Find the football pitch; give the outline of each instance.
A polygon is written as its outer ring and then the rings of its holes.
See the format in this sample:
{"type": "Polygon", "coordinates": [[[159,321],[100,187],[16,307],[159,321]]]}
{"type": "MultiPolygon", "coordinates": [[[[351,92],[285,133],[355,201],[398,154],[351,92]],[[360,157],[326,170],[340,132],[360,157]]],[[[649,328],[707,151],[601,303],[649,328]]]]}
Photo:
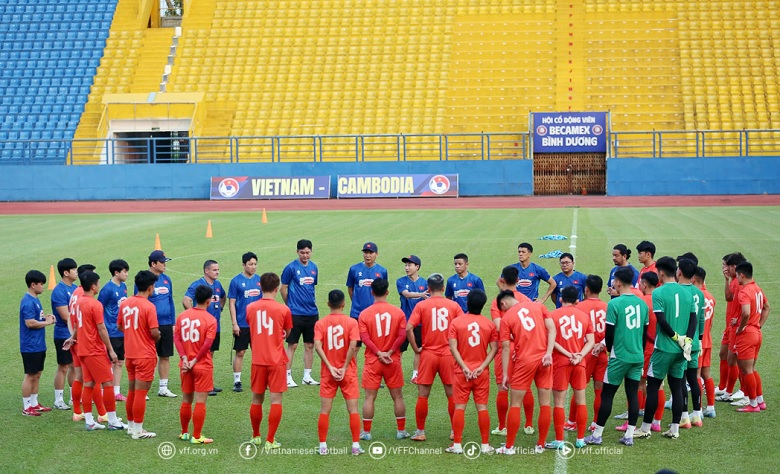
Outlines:
{"type": "MultiPolygon", "coordinates": [[[[201,276],[205,259],[218,260],[224,288],[241,269],[241,254],[251,250],[259,256],[258,274],[270,271],[280,274],[285,265],[296,258],[295,241],[304,238],[314,241],[312,260],[319,266],[318,304],[321,316],[327,314],[327,291],[344,287],[349,266],[362,260],[361,247],[366,240],[378,243],[378,262],[390,271],[392,304],[399,301],[391,283],[405,274],[400,258],[413,253],[422,259],[421,277],[436,272],[453,275],[453,256],[461,251],[469,255],[471,272],[483,278],[490,298],[496,296],[495,282],[503,266],[517,262],[517,245],[526,240],[534,245],[533,261],[558,274],[558,260],[538,257],[553,250],[567,251],[576,240],[576,270],[606,277],[612,266],[611,247],[622,242],[632,249],[643,239],[655,242],[658,257],[693,251],[708,272],[707,287],[717,300],[712,332],[716,346],[725,324],[721,256],[739,250],[754,264],[755,278],[775,308],[780,307],[780,278],[770,270],[779,259],[780,207],[594,208],[471,210],[276,211],[268,207],[268,224],[262,224],[260,212],[36,215],[0,216],[0,232],[5,250],[0,256],[0,306],[6,322],[0,331],[4,343],[0,349],[0,411],[5,449],[3,471],[27,472],[74,471],[96,468],[111,472],[137,470],[164,472],[200,471],[211,472],[317,472],[338,469],[372,472],[512,471],[535,472],[653,472],[664,467],[683,472],[743,472],[771,470],[774,445],[780,383],[778,328],[772,313],[766,326],[759,362],[769,409],[759,414],[739,413],[726,403],[716,402],[717,418],[704,420],[704,427],[681,431],[679,440],[664,439],[659,433],[628,448],[618,444],[617,420],[609,417],[602,446],[583,449],[564,459],[551,450],[539,455],[520,453],[512,457],[482,455],[473,460],[443,452],[450,443],[446,398],[438,381],[431,393],[426,442],[397,441],[389,392],[380,390],[373,426],[374,441],[361,443],[367,454],[355,458],[347,454],[317,455],[317,419],[320,403],[318,387],[301,386],[284,393],[282,421],[276,436],[284,448],[278,453],[259,453],[250,459],[242,458],[241,445],[250,439],[250,357],[244,358],[244,393],[232,393],[229,311],[222,312],[222,347],[215,357],[215,383],[225,391],[208,399],[204,435],[215,439],[211,445],[192,445],[178,440],[180,399],[157,398],[157,379],[150,392],[144,427],[157,433],[157,439],[133,440],[122,432],[85,432],[83,422],[71,422],[70,412],[54,411],[32,419],[21,415],[20,387],[23,376],[18,333],[19,302],[25,291],[24,274],[32,268],[46,273],[62,257],[96,265],[103,282],[109,279],[108,261],[121,257],[130,263],[130,288],[134,273],[145,268],[158,233],[165,253],[174,260],[167,263],[178,311],[186,287],[201,276]],[[538,240],[544,234],[576,235],[576,239],[562,241],[538,240]],[[214,238],[204,238],[209,219],[214,238]]],[[[328,445],[348,453],[351,440],[345,406],[339,394],[332,411],[328,445]]],[[[47,357],[39,394],[41,404],[52,406],[56,361],[51,328],[47,328],[47,357]]],[[[417,387],[406,383],[407,430],[413,432],[417,387]]],[[[473,404],[467,409],[464,442],[480,441],[473,404]]],[[[536,438],[520,431],[515,445],[532,454],[536,438]]],[[[296,354],[293,376],[300,383],[303,367],[301,346],[296,354]]],[[[625,397],[621,389],[615,399],[613,415],[625,410],[625,397]]],[[[178,373],[172,369],[170,390],[180,395],[178,373]]],[[[494,385],[489,406],[493,428],[496,424],[494,385]]],[[[46,313],[51,312],[50,290],[40,296],[46,313]]],[[[712,374],[718,382],[717,346],[713,350],[712,374]]],[[[407,382],[411,367],[410,352],[403,359],[407,382]]],[[[269,403],[265,403],[261,433],[265,436],[269,403]]],[[[498,447],[506,438],[491,435],[491,444],[498,447]]],[[[313,375],[319,380],[320,362],[315,356],[313,375]]],[[[124,418],[124,403],[117,403],[117,414],[124,418]]],[[[592,409],[592,388],[588,389],[588,409],[592,409]]],[[[671,411],[665,411],[664,426],[671,420],[671,411]]],[[[566,432],[566,440],[573,442],[575,433],[566,432]]],[[[639,268],[635,250],[630,262],[639,268]]],[[[126,393],[127,379],[124,373],[122,393],[126,393]]],[[[547,440],[555,439],[552,425],[547,440]]]]}

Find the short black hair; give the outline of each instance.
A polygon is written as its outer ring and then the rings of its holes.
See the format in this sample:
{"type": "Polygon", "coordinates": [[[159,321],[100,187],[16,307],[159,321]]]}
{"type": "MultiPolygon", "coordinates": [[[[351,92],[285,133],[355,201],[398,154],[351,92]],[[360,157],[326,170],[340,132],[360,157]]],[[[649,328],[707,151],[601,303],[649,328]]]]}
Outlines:
{"type": "Polygon", "coordinates": [[[691,252],[687,252],[677,257],[677,259],[676,259],[678,263],[682,260],[684,259],[688,259],[694,262],[695,265],[698,265],[698,259],[695,254],[691,252]]]}
{"type": "Polygon", "coordinates": [[[703,267],[697,267],[695,277],[703,283],[706,279],[707,272],[706,271],[703,267]]]}
{"type": "Polygon", "coordinates": [[[218,262],[212,259],[208,259],[210,260],[206,260],[203,265],[203,269],[204,271],[210,267],[215,264],[218,264],[218,262]]]}
{"type": "Polygon", "coordinates": [[[613,247],[613,250],[617,250],[621,253],[620,254],[626,257],[626,259],[630,259],[632,251],[625,245],[623,244],[618,244],[613,247]]]}
{"type": "Polygon", "coordinates": [[[651,254],[651,256],[654,256],[656,252],[656,247],[652,242],[644,240],[645,241],[641,241],[636,247],[637,252],[647,252],[651,254]]]}
{"type": "Polygon", "coordinates": [[[736,273],[741,274],[746,278],[753,278],[753,267],[751,263],[747,261],[743,262],[738,264],[735,269],[736,273]]]}
{"type": "Polygon", "coordinates": [[[652,287],[657,287],[659,283],[659,278],[657,273],[655,272],[649,271],[651,272],[646,272],[641,275],[641,280],[645,281],[646,283],[652,287]]]}
{"type": "Polygon", "coordinates": [[[565,252],[561,254],[559,258],[559,261],[563,259],[568,257],[570,259],[574,262],[574,257],[571,253],[567,252],[565,252]]]}
{"type": "Polygon", "coordinates": [[[461,259],[465,261],[464,262],[468,263],[468,256],[464,253],[458,253],[452,258],[455,260],[461,259]]]}
{"type": "Polygon", "coordinates": [[[586,277],[585,284],[586,288],[593,294],[598,294],[602,291],[603,287],[603,279],[599,275],[595,275],[591,274],[586,277]]]}
{"type": "Polygon", "coordinates": [[[296,250],[301,250],[306,248],[313,249],[313,245],[311,241],[311,240],[306,239],[302,239],[297,242],[296,246],[296,250]]]}
{"type": "Polygon", "coordinates": [[[210,286],[206,285],[201,285],[197,287],[196,286],[194,298],[197,305],[203,305],[211,299],[213,295],[213,291],[210,286]]]}
{"type": "Polygon", "coordinates": [[[387,279],[381,278],[376,278],[371,284],[371,290],[373,295],[381,297],[388,294],[389,283],[387,279]]]}
{"type": "Polygon", "coordinates": [[[665,256],[656,261],[656,268],[659,273],[659,279],[663,273],[666,277],[674,277],[676,273],[677,266],[677,262],[673,258],[665,256]]]}
{"type": "Polygon", "coordinates": [[[42,283],[46,283],[47,279],[44,273],[37,270],[31,270],[26,273],[25,278],[25,283],[29,289],[33,284],[42,283]]]}
{"type": "Polygon", "coordinates": [[[129,264],[125,260],[121,259],[117,259],[111,261],[108,268],[111,276],[115,276],[116,273],[120,273],[123,269],[129,271],[129,264]]]}
{"type": "Polygon", "coordinates": [[[87,271],[94,271],[96,268],[96,266],[91,264],[81,264],[77,269],[78,276],[87,271]]]}
{"type": "Polygon", "coordinates": [[[734,252],[723,257],[723,261],[729,266],[735,266],[747,261],[743,254],[739,252],[734,252]]]}
{"type": "Polygon", "coordinates": [[[627,285],[631,285],[633,281],[634,273],[630,268],[625,267],[621,267],[616,270],[614,274],[614,279],[619,281],[627,285]]]}
{"type": "Polygon", "coordinates": [[[242,263],[245,264],[249,262],[252,259],[258,260],[258,258],[256,254],[252,252],[247,252],[242,255],[242,263]]]}
{"type": "Polygon", "coordinates": [[[343,306],[345,301],[345,297],[344,292],[338,289],[333,289],[328,294],[328,306],[332,309],[338,308],[343,306]]]}
{"type": "Polygon", "coordinates": [[[523,242],[518,245],[518,251],[520,248],[524,248],[526,249],[531,253],[533,253],[533,247],[530,243],[524,242],[523,242]]]}
{"type": "Polygon", "coordinates": [[[567,286],[561,290],[561,298],[564,303],[576,303],[579,295],[579,291],[576,287],[572,286],[567,286]]]}
{"type": "Polygon", "coordinates": [[[487,297],[484,291],[478,289],[474,289],[469,292],[467,296],[467,307],[468,313],[475,314],[481,314],[482,311],[487,301],[487,297]]]}
{"type": "Polygon", "coordinates": [[[57,263],[57,269],[61,278],[64,274],[64,273],[70,270],[74,269],[78,267],[76,261],[71,258],[64,258],[57,263]]]}
{"type": "Polygon", "coordinates": [[[510,265],[503,268],[502,271],[501,276],[508,285],[516,285],[518,281],[519,275],[519,270],[515,265],[510,265]]]}
{"type": "Polygon", "coordinates": [[[438,273],[434,273],[429,276],[427,280],[428,289],[431,291],[443,291],[445,286],[445,281],[442,275],[438,273]]]}
{"type": "Polygon", "coordinates": [[[499,308],[503,299],[510,298],[516,298],[513,291],[509,290],[503,290],[497,295],[496,299],[496,303],[499,308]]]}
{"type": "Polygon", "coordinates": [[[260,283],[261,289],[263,293],[269,293],[275,291],[280,285],[280,277],[276,274],[272,272],[267,272],[262,274],[260,278],[260,283]]]}
{"type": "Polygon", "coordinates": [[[134,279],[135,285],[139,292],[143,292],[155,284],[158,278],[154,273],[148,270],[142,270],[137,273],[134,279]]]}
{"type": "Polygon", "coordinates": [[[100,278],[98,274],[92,271],[87,271],[79,275],[80,283],[84,291],[90,291],[91,287],[98,282],[100,278]]]}
{"type": "Polygon", "coordinates": [[[683,258],[678,261],[678,267],[684,278],[689,279],[693,278],[696,272],[697,267],[697,263],[690,259],[686,258],[683,258]]]}

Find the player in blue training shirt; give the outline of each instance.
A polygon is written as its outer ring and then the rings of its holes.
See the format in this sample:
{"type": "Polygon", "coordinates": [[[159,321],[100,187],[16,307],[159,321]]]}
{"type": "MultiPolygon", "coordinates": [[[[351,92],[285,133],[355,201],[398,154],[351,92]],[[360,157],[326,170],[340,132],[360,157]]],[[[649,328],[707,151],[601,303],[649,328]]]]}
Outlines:
{"type": "Polygon", "coordinates": [[[280,291],[283,299],[292,313],[293,326],[286,340],[288,345],[287,352],[288,357],[287,370],[287,386],[293,388],[298,386],[293,380],[291,372],[294,355],[302,334],[304,343],[304,374],[302,383],[306,385],[320,385],[311,376],[314,352],[314,327],[318,319],[318,309],[316,304],[315,287],[318,282],[318,269],[316,264],[310,260],[313,246],[310,240],[303,239],[298,241],[296,246],[298,258],[286,266],[281,275],[281,286],[280,291]]]}
{"type": "MultiPolygon", "coordinates": [[[[169,358],[174,355],[173,346],[173,328],[176,317],[171,278],[164,273],[170,260],[162,250],[155,250],[148,257],[149,270],[159,278],[155,283],[153,292],[149,300],[156,308],[160,333],[160,339],[155,343],[159,360],[158,371],[160,382],[158,396],[172,398],[177,396],[168,389],[168,378],[170,371],[170,363],[169,358]]],[[[134,286],[134,295],[138,293],[138,289],[134,286]]]]}
{"type": "Polygon", "coordinates": [[[467,297],[470,291],[474,289],[478,289],[485,291],[484,285],[482,279],[468,271],[469,264],[468,257],[465,253],[459,253],[454,256],[454,263],[456,274],[450,277],[447,281],[445,292],[445,297],[451,299],[459,304],[465,313],[468,313],[467,302],[467,297]]]}
{"type": "Polygon", "coordinates": [[[618,244],[613,247],[612,256],[613,262],[615,266],[611,269],[608,279],[607,286],[607,292],[612,298],[616,298],[619,294],[613,285],[614,277],[615,272],[620,268],[627,267],[631,269],[634,276],[632,281],[632,285],[634,288],[638,288],[639,275],[639,271],[628,262],[631,256],[631,250],[627,248],[624,244],[618,244]]]}
{"type": "MultiPolygon", "coordinates": [[[[207,310],[217,321],[217,332],[210,349],[213,358],[213,353],[219,350],[221,337],[221,328],[220,321],[221,313],[225,305],[226,295],[221,283],[218,279],[220,271],[218,262],[210,259],[204,262],[203,268],[204,276],[191,284],[188,288],[183,298],[182,304],[185,310],[195,307],[195,292],[198,286],[208,286],[212,291],[212,297],[207,310]]],[[[209,396],[215,396],[223,390],[215,386],[209,393],[209,396]]]]}
{"type": "MultiPolygon", "coordinates": [[[[370,306],[374,303],[374,299],[371,289],[371,285],[375,279],[379,278],[388,279],[388,272],[384,267],[376,263],[376,259],[378,255],[378,250],[377,245],[373,242],[366,242],[362,249],[364,261],[350,267],[346,282],[351,303],[350,317],[358,319],[361,312],[370,306]]],[[[358,348],[362,345],[362,341],[357,341],[358,348]]]]}
{"type": "Polygon", "coordinates": [[[584,300],[585,281],[587,277],[585,274],[574,270],[574,256],[570,253],[566,252],[561,255],[559,260],[562,271],[552,278],[556,283],[556,287],[553,291],[552,298],[556,308],[562,307],[561,292],[565,287],[572,286],[578,289],[578,293],[577,302],[584,300]]]}
{"type": "MultiPolygon", "coordinates": [[[[408,321],[415,306],[421,301],[428,298],[430,294],[428,290],[427,280],[419,276],[419,270],[421,266],[421,261],[416,255],[410,255],[401,259],[405,266],[406,276],[399,278],[396,282],[397,290],[400,296],[400,306],[405,315],[407,321],[408,321]]],[[[416,384],[420,355],[415,353],[413,361],[413,370],[411,378],[411,382],[416,384]]],[[[422,339],[421,326],[416,326],[413,331],[418,347],[422,347],[422,339]]],[[[400,352],[405,352],[408,348],[409,344],[408,340],[404,340],[400,348],[400,352]]]]}
{"type": "Polygon", "coordinates": [[[31,270],[25,275],[25,281],[28,289],[20,302],[20,328],[19,332],[21,353],[25,376],[22,386],[23,404],[23,415],[30,416],[40,416],[41,413],[51,411],[50,407],[41,406],[38,400],[39,379],[44,368],[46,354],[45,327],[54,324],[56,320],[54,315],[44,315],[43,308],[39,300],[39,295],[43,293],[46,277],[41,271],[31,270]]]}
{"type": "Polygon", "coordinates": [[[546,269],[535,263],[531,262],[533,251],[533,247],[530,243],[524,242],[518,245],[518,253],[519,263],[515,264],[519,271],[517,287],[517,291],[523,294],[533,301],[544,303],[550,296],[556,287],[556,282],[550,276],[546,269]],[[549,284],[549,288],[542,298],[538,296],[539,282],[544,280],[549,284]]]}
{"type": "Polygon", "coordinates": [[[229,310],[231,316],[234,339],[233,349],[236,353],[233,362],[234,392],[242,392],[241,374],[244,355],[250,344],[250,332],[245,308],[251,303],[262,298],[262,291],[260,285],[260,276],[256,274],[258,262],[257,255],[252,252],[248,252],[242,255],[243,272],[235,276],[230,283],[228,293],[229,310]]]}
{"type": "Polygon", "coordinates": [[[62,350],[63,342],[71,336],[67,324],[69,317],[68,305],[73,291],[79,286],[75,283],[78,279],[77,264],[72,258],[65,258],[58,262],[57,267],[61,280],[52,291],[51,298],[52,313],[55,317],[54,338],[58,368],[54,380],[54,390],[55,396],[54,408],[62,410],[71,410],[63,398],[65,380],[67,380],[70,387],[75,379],[75,371],[72,365],[73,361],[71,352],[62,350]]]}
{"type": "Polygon", "coordinates": [[[114,376],[114,392],[116,401],[127,402],[126,397],[120,393],[121,380],[125,357],[124,340],[124,333],[117,328],[118,308],[119,304],[127,298],[127,288],[125,283],[128,278],[129,264],[124,260],[118,259],[109,262],[109,271],[112,277],[100,290],[97,299],[102,303],[104,310],[104,321],[112,347],[117,355],[117,359],[112,368],[114,376]]]}

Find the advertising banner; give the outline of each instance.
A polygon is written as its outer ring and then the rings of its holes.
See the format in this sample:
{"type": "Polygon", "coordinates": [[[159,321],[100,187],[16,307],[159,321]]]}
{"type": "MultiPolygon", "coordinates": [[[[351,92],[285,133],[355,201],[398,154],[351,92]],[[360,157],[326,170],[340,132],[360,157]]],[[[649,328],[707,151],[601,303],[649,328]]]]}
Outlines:
{"type": "Polygon", "coordinates": [[[558,113],[533,113],[533,153],[606,153],[607,147],[606,127],[607,113],[603,112],[562,112],[558,113]]]}
{"type": "Polygon", "coordinates": [[[458,197],[458,174],[408,174],[406,175],[339,175],[337,183],[337,198],[392,197],[458,197]]]}
{"type": "Polygon", "coordinates": [[[330,176],[296,177],[281,178],[277,177],[251,177],[243,176],[239,177],[211,177],[210,200],[235,200],[308,199],[326,199],[330,197],[330,176]]]}

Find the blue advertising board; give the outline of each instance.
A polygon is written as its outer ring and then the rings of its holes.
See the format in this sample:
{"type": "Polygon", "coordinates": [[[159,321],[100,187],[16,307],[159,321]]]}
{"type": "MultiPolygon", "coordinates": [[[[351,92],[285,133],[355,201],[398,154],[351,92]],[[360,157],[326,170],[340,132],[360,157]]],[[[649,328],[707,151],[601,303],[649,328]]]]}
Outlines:
{"type": "Polygon", "coordinates": [[[407,174],[405,175],[339,175],[337,179],[337,198],[392,197],[458,197],[458,174],[407,174]]]}
{"type": "Polygon", "coordinates": [[[291,178],[271,177],[255,177],[242,176],[238,177],[211,177],[210,196],[211,200],[282,199],[326,199],[330,197],[330,176],[296,177],[291,178]]]}
{"type": "Polygon", "coordinates": [[[557,113],[533,113],[533,153],[606,153],[607,147],[606,127],[607,113],[603,112],[561,112],[557,113]]]}

